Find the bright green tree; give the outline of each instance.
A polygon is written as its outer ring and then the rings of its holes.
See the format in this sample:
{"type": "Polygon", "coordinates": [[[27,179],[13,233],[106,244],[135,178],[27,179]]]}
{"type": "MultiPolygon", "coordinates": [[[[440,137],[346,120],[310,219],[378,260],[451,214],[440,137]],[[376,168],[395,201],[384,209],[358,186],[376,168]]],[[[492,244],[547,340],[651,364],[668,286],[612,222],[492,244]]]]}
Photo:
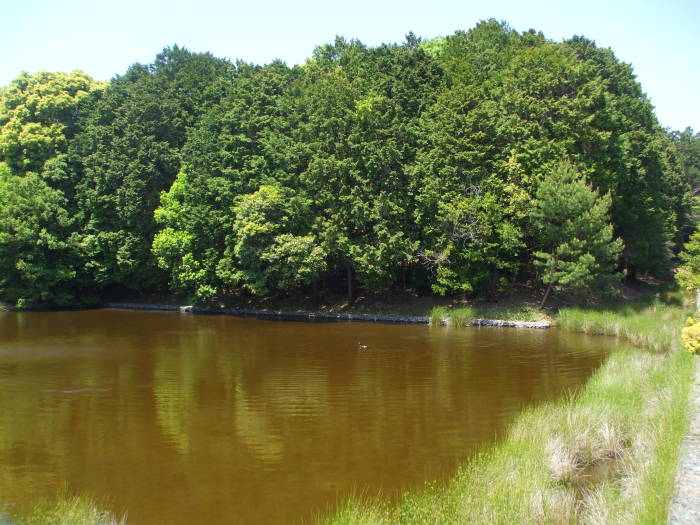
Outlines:
{"type": "Polygon", "coordinates": [[[22,176],[10,174],[7,168],[0,166],[0,299],[21,308],[34,304],[75,305],[75,282],[80,255],[80,248],[75,237],[71,233],[73,226],[72,216],[66,211],[66,200],[60,191],[52,188],[37,174],[32,173],[22,176]]]}
{"type": "Polygon", "coordinates": [[[697,309],[700,310],[700,231],[696,230],[685,245],[683,251],[679,254],[680,258],[683,263],[677,270],[676,277],[680,285],[689,290],[695,290],[697,295],[697,309]]]}
{"type": "Polygon", "coordinates": [[[540,306],[544,306],[552,291],[556,290],[573,293],[591,299],[600,295],[612,293],[615,282],[619,281],[620,275],[614,271],[622,249],[622,241],[614,239],[609,216],[611,201],[610,194],[601,195],[588,185],[573,165],[568,162],[560,162],[542,179],[536,194],[536,206],[532,216],[532,222],[537,234],[539,251],[535,252],[535,263],[542,271],[541,281],[548,286],[540,306]]]}
{"type": "Polygon", "coordinates": [[[285,290],[312,283],[326,270],[326,255],[315,236],[309,233],[310,220],[310,201],[302,196],[294,194],[291,190],[275,186],[261,186],[259,190],[240,199],[234,209],[235,219],[233,229],[225,255],[219,267],[219,273],[224,282],[241,285],[254,294],[263,295],[273,290],[285,290]]]}
{"type": "Polygon", "coordinates": [[[78,107],[88,96],[91,91],[102,89],[105,84],[95,81],[81,71],[74,71],[70,74],[41,71],[33,75],[23,73],[11,82],[10,86],[3,90],[0,105],[0,160],[4,161],[14,174],[23,174],[29,171],[40,172],[47,160],[67,150],[68,142],[77,130],[78,107]]]}

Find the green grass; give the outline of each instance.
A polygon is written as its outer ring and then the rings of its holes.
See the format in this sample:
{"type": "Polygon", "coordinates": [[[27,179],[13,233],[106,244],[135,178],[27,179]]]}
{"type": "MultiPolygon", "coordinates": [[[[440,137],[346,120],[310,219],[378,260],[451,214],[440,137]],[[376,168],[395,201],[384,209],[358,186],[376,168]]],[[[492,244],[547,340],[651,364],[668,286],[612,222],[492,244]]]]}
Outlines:
{"type": "Polygon", "coordinates": [[[448,483],[426,485],[424,489],[407,492],[394,506],[357,499],[346,503],[334,514],[321,521],[325,525],[349,524],[398,525],[524,523],[610,523],[649,524],[665,522],[674,479],[679,447],[687,425],[687,404],[694,364],[693,357],[681,349],[678,336],[686,315],[683,308],[654,300],[643,305],[611,307],[605,310],[564,309],[560,314],[560,325],[566,329],[622,337],[639,347],[617,347],[581,391],[558,402],[544,404],[526,411],[519,416],[502,442],[464,464],[448,483]]]}
{"type": "Polygon", "coordinates": [[[51,501],[41,501],[29,509],[13,517],[16,525],[126,525],[126,517],[118,518],[113,513],[103,509],[91,498],[85,495],[75,495],[61,494],[51,501]]]}
{"type": "Polygon", "coordinates": [[[434,307],[430,312],[429,317],[431,324],[436,325],[449,324],[455,326],[463,326],[473,319],[493,319],[517,321],[552,321],[551,315],[541,310],[534,304],[526,303],[482,304],[478,303],[470,306],[462,306],[452,307],[442,306],[434,307]]]}
{"type": "Polygon", "coordinates": [[[557,320],[558,325],[566,330],[598,335],[609,335],[624,338],[636,346],[658,350],[669,351],[680,346],[680,329],[688,315],[688,311],[678,305],[666,304],[657,299],[642,308],[634,305],[625,304],[599,309],[567,308],[560,310],[557,320]]]}
{"type": "Polygon", "coordinates": [[[466,307],[450,308],[443,306],[433,308],[428,316],[431,324],[435,326],[449,324],[455,326],[465,326],[472,320],[477,317],[476,310],[472,307],[466,307]]]}

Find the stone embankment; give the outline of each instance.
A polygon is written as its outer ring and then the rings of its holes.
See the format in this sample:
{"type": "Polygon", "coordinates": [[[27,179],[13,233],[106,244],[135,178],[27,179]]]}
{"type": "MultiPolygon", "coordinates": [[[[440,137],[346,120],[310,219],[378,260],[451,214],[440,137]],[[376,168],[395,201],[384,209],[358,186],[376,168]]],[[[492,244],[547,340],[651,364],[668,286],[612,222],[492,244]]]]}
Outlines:
{"type": "Polygon", "coordinates": [[[513,321],[505,320],[483,319],[473,319],[466,325],[471,326],[482,326],[505,327],[528,328],[543,329],[550,328],[551,323],[547,321],[513,321]]]}
{"type": "Polygon", "coordinates": [[[128,303],[104,303],[103,308],[164,311],[176,311],[189,314],[222,315],[228,315],[240,317],[270,318],[295,320],[352,321],[411,324],[425,324],[429,323],[429,318],[424,316],[399,316],[372,314],[319,312],[293,311],[265,310],[230,308],[209,308],[193,306],[160,305],[154,304],[128,303]]]}
{"type": "Polygon", "coordinates": [[[677,472],[675,489],[669,512],[669,525],[696,525],[700,523],[700,365],[696,357],[694,378],[690,394],[689,421],[689,427],[681,448],[679,463],[677,472]]]}
{"type": "MultiPolygon", "coordinates": [[[[134,303],[104,303],[103,308],[161,311],[173,311],[186,314],[225,315],[241,317],[270,318],[295,320],[324,321],[352,321],[409,324],[430,324],[430,318],[426,316],[403,316],[372,314],[321,312],[266,310],[231,308],[210,308],[186,305],[187,306],[134,303]]],[[[550,323],[542,321],[517,321],[478,319],[474,319],[467,323],[467,326],[482,326],[532,328],[544,329],[550,327],[550,323]]],[[[445,319],[441,324],[449,324],[445,319]]]]}

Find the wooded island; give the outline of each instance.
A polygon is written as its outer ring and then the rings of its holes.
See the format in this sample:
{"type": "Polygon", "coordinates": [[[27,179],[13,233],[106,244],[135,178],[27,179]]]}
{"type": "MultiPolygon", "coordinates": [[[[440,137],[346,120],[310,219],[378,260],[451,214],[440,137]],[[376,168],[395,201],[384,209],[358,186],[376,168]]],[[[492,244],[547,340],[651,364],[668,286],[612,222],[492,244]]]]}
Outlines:
{"type": "Polygon", "coordinates": [[[281,290],[309,291],[328,287],[356,294],[356,287],[375,291],[409,287],[423,293],[489,295],[507,292],[515,283],[539,282],[544,302],[557,290],[591,299],[614,291],[614,282],[641,274],[668,275],[674,255],[693,230],[693,190],[700,182],[700,134],[663,130],[631,67],[582,36],[557,43],[532,30],[521,33],[491,19],[452,36],[425,41],[409,33],[404,43],[371,47],[341,38],[316,48],[307,62],[291,68],[279,61],[263,66],[228,60],[174,46],[163,50],[151,65],[136,64],[107,83],[96,82],[82,72],[22,74],[1,91],[0,118],[0,300],[22,308],[34,304],[63,306],[95,303],[112,290],[173,290],[201,303],[237,290],[262,296],[281,290]]]}

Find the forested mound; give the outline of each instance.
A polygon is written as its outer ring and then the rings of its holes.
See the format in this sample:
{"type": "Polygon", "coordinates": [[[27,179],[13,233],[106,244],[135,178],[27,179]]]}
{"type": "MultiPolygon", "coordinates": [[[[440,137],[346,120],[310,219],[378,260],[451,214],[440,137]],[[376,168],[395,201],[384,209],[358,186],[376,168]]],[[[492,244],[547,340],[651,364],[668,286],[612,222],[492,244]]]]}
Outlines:
{"type": "Polygon", "coordinates": [[[492,20],[448,37],[425,41],[409,33],[404,43],[371,47],[341,38],[317,48],[305,63],[290,68],[281,61],[262,66],[226,60],[174,46],[161,52],[151,65],[135,64],[108,83],[97,83],[81,72],[22,74],[3,90],[0,108],[0,299],[22,307],[33,303],[65,305],[94,301],[111,289],[156,290],[169,288],[201,302],[240,289],[263,295],[279,290],[343,287],[352,297],[354,285],[373,291],[407,286],[426,293],[483,295],[505,291],[516,282],[539,281],[547,295],[556,289],[592,298],[611,289],[624,272],[668,273],[673,254],[692,228],[691,186],[699,176],[698,137],[691,132],[669,134],[659,126],[652,107],[629,66],[582,36],[556,44],[535,31],[520,33],[492,20]]]}

